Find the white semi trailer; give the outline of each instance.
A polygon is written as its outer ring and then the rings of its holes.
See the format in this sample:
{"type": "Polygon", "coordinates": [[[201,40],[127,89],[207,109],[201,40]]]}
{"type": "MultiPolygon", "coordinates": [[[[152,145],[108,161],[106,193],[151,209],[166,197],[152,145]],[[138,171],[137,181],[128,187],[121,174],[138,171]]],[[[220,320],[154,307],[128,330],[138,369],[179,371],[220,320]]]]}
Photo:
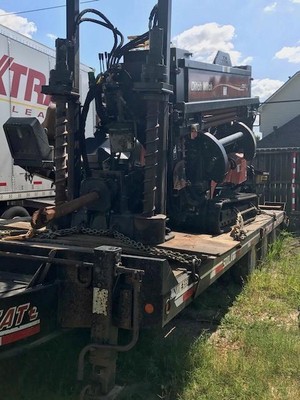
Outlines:
{"type": "MultiPolygon", "coordinates": [[[[23,169],[14,165],[3,129],[3,125],[9,117],[35,117],[42,123],[45,117],[46,110],[50,102],[50,98],[41,92],[41,86],[47,84],[50,70],[55,67],[55,51],[8,28],[0,25],[0,218],[12,218],[18,216],[25,216],[28,209],[34,207],[55,194],[52,181],[34,175],[30,180],[23,169]]],[[[84,98],[88,90],[88,73],[92,69],[81,64],[80,83],[80,90],[81,98],[84,98]]],[[[89,112],[87,131],[92,133],[95,123],[95,112],[89,112]]]]}

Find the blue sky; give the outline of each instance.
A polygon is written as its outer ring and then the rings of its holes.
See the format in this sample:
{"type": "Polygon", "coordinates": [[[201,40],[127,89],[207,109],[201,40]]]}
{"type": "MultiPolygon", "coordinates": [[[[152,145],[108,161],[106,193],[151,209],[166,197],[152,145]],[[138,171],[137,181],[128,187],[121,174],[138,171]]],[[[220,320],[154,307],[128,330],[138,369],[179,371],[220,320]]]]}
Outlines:
{"type": "MultiPolygon", "coordinates": [[[[300,69],[300,0],[229,0],[225,2],[218,0],[173,0],[172,15],[172,42],[179,47],[183,47],[192,52],[195,58],[204,61],[211,61],[218,50],[228,51],[231,55],[234,64],[251,64],[253,69],[253,94],[260,96],[261,100],[265,99],[281,86],[286,80],[300,69]]],[[[64,5],[65,0],[56,0],[51,2],[32,0],[0,0],[0,23],[20,32],[43,44],[54,47],[54,37],[65,37],[65,6],[45,11],[39,11],[15,14],[10,13],[64,5]]],[[[111,21],[125,36],[139,34],[146,31],[149,13],[156,0],[98,0],[80,5],[81,9],[90,8],[96,8],[107,16],[111,21]]],[[[112,35],[103,28],[85,22],[80,28],[81,44],[81,62],[98,69],[97,53],[110,50],[112,42],[112,35]]]]}

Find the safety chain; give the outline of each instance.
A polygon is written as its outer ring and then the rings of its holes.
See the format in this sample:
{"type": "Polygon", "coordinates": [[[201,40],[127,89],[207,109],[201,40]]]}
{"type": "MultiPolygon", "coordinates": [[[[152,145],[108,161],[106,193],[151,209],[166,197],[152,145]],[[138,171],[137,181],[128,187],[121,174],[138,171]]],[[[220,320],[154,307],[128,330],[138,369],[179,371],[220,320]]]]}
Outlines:
{"type": "Polygon", "coordinates": [[[0,233],[0,237],[10,236],[11,235],[17,231],[14,230],[1,230],[0,233]]]}
{"type": "Polygon", "coordinates": [[[73,234],[85,234],[93,236],[110,236],[121,241],[124,245],[146,253],[152,256],[158,256],[166,258],[171,260],[176,261],[182,264],[192,266],[193,268],[201,266],[201,259],[195,255],[183,253],[176,251],[156,248],[136,241],[115,230],[100,230],[88,228],[80,226],[75,227],[53,231],[42,232],[37,234],[39,238],[52,239],[73,234]]]}

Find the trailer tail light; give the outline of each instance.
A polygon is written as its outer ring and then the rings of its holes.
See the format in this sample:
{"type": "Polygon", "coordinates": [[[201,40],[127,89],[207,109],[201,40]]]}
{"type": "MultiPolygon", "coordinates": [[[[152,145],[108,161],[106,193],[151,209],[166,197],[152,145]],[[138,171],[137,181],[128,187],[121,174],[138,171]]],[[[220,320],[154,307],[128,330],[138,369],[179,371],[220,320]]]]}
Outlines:
{"type": "Polygon", "coordinates": [[[154,306],[150,303],[147,303],[144,308],[145,312],[148,314],[153,314],[154,310],[154,306]]]}

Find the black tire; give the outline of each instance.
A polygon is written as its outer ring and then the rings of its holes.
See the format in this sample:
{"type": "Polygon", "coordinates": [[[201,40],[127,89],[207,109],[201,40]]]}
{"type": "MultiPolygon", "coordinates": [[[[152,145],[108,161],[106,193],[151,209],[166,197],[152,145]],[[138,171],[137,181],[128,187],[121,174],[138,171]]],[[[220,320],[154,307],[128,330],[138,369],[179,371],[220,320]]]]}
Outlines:
{"type": "Polygon", "coordinates": [[[5,219],[11,219],[19,217],[28,217],[29,215],[28,211],[23,207],[19,206],[13,206],[4,211],[0,218],[5,219]]]}

